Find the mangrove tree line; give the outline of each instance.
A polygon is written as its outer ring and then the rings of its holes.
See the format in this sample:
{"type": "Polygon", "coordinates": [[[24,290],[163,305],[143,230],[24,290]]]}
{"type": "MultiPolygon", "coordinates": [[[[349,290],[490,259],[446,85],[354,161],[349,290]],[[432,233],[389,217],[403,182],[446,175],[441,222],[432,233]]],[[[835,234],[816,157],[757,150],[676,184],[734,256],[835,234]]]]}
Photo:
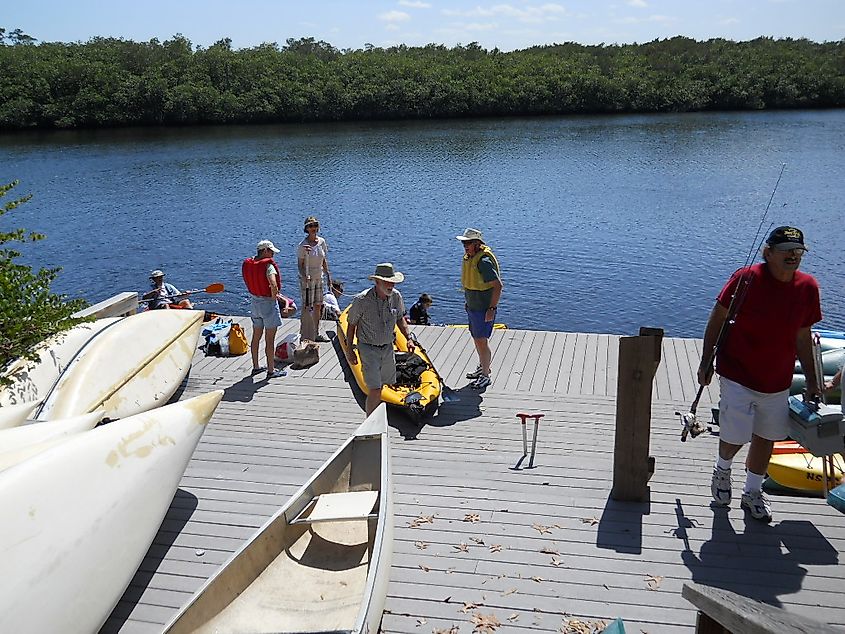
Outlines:
{"type": "Polygon", "coordinates": [[[83,43],[42,43],[19,31],[0,30],[0,129],[223,123],[284,122],[553,114],[841,107],[845,104],[845,42],[816,43],[806,40],[760,38],[746,43],[717,39],[698,41],[681,37],[640,44],[591,46],[569,43],[505,52],[485,49],[475,43],[450,47],[439,45],[339,50],[328,43],[307,38],[235,50],[227,38],[207,48],[195,46],[181,34],[165,41],[136,42],[112,38],[95,38],[83,43]]]}

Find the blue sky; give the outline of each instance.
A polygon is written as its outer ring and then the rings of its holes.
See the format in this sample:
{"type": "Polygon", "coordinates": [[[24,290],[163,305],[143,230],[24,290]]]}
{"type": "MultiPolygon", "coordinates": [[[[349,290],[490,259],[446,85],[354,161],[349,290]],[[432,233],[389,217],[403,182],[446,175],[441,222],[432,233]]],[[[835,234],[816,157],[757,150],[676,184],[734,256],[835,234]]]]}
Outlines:
{"type": "Polygon", "coordinates": [[[95,36],[111,36],[143,41],[153,38],[166,39],[180,32],[196,45],[207,46],[224,37],[229,37],[237,49],[268,42],[284,43],[287,38],[316,37],[341,48],[362,48],[367,42],[377,46],[469,43],[476,41],[486,48],[517,49],[537,44],[571,41],[589,44],[642,42],[679,35],[702,39],[717,37],[743,41],[760,36],[806,38],[817,41],[836,41],[845,38],[845,0],[371,0],[246,0],[225,2],[221,0],[63,0],[22,0],[6,3],[0,22],[7,30],[18,28],[42,41],[83,41],[95,36]]]}

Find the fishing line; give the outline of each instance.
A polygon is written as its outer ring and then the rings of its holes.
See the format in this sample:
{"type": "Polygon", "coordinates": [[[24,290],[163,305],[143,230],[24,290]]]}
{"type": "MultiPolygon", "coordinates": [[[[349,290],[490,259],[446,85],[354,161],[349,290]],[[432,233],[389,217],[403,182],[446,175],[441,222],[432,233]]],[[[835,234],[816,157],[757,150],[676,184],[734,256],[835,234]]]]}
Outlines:
{"type": "MultiPolygon", "coordinates": [[[[761,249],[766,232],[761,234],[773,200],[785,169],[787,163],[783,163],[769,200],[764,211],[750,247],[736,287],[732,296],[725,319],[722,323],[712,350],[703,350],[704,359],[706,359],[705,372],[705,377],[712,377],[715,359],[717,352],[723,343],[731,324],[735,322],[735,318],[746,296],[751,280],[750,264],[754,257],[755,253],[761,249]]],[[[675,411],[680,418],[683,428],[681,436],[681,441],[686,441],[688,434],[694,438],[705,430],[697,420],[696,415],[697,407],[706,385],[700,384],[695,398],[687,414],[675,411]]],[[[770,230],[774,223],[770,223],[770,230]]]]}

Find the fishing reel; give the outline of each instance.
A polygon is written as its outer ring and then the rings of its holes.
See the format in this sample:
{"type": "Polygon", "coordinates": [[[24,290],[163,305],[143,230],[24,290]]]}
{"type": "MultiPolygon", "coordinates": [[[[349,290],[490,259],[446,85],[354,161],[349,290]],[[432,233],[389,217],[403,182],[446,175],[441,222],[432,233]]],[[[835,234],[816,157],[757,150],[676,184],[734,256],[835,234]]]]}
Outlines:
{"type": "Polygon", "coordinates": [[[676,410],[675,414],[680,417],[680,421],[683,428],[681,434],[681,441],[686,442],[688,436],[694,438],[710,428],[705,428],[697,419],[695,412],[682,413],[676,410]]]}

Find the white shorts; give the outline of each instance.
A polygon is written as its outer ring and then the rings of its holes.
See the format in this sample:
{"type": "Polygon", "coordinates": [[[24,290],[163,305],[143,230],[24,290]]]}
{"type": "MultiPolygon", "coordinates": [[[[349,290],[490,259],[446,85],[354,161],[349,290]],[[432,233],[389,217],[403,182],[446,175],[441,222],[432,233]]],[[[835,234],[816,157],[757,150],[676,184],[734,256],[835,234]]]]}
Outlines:
{"type": "Polygon", "coordinates": [[[761,393],[747,388],[724,377],[720,377],[719,425],[720,439],[730,444],[742,445],[751,441],[752,434],[771,441],[782,440],[788,436],[789,426],[788,390],[776,393],[761,393]]]}

